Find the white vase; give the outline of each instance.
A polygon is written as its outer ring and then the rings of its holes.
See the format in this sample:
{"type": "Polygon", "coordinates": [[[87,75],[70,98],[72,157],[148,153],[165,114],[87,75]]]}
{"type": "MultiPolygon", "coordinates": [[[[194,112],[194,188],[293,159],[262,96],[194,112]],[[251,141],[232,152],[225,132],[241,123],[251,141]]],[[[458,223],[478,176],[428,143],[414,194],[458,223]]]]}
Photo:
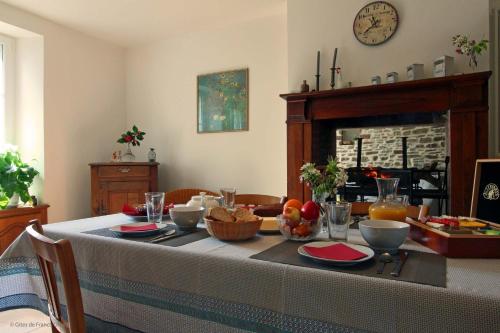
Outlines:
{"type": "Polygon", "coordinates": [[[127,149],[124,155],[122,155],[122,162],[131,162],[135,161],[135,156],[132,152],[131,149],[130,144],[128,144],[127,149]]]}
{"type": "Polygon", "coordinates": [[[7,208],[17,208],[19,204],[19,200],[20,198],[18,193],[14,193],[12,197],[9,200],[9,204],[8,202],[7,208]]]}

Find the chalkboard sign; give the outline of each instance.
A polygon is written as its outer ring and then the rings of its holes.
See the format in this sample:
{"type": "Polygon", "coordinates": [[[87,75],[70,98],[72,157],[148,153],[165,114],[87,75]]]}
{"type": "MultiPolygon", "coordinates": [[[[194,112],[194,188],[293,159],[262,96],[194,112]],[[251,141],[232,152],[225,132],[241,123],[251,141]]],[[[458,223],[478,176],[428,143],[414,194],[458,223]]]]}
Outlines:
{"type": "Polygon", "coordinates": [[[471,216],[491,222],[500,223],[500,159],[484,159],[476,161],[476,165],[472,200],[471,211],[471,216]]]}

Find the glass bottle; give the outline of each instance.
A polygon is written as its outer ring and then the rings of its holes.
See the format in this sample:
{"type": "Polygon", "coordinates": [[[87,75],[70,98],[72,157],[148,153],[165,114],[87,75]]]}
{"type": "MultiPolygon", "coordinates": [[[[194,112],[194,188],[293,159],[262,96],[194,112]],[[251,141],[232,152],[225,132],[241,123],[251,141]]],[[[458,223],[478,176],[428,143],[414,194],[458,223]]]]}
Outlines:
{"type": "Polygon", "coordinates": [[[405,221],[406,217],[406,207],[398,200],[396,196],[398,184],[400,179],[398,178],[376,178],[378,190],[378,197],[376,202],[369,207],[369,213],[370,219],[380,220],[384,220],[405,221]]]}
{"type": "Polygon", "coordinates": [[[148,153],[148,161],[151,162],[155,162],[156,160],[156,153],[154,149],[155,148],[150,148],[150,151],[148,153]]]}

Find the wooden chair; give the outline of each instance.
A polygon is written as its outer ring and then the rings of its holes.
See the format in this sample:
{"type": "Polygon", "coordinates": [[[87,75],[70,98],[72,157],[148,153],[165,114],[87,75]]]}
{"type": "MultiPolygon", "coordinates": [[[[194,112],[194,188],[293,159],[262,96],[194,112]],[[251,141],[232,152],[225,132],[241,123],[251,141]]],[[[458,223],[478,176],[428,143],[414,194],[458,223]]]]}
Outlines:
{"type": "Polygon", "coordinates": [[[177,189],[172,191],[168,192],[165,193],[165,203],[184,204],[185,204],[190,200],[192,196],[199,195],[200,192],[206,192],[207,195],[218,196],[220,196],[220,194],[208,190],[200,189],[177,189]]]}
{"type": "Polygon", "coordinates": [[[283,204],[287,201],[285,196],[280,197],[267,195],[257,194],[236,194],[235,199],[235,204],[258,205],[266,205],[283,204]]]}
{"type": "Polygon", "coordinates": [[[68,333],[85,333],[85,324],[83,307],[81,293],[71,243],[67,240],[60,240],[55,242],[44,235],[42,227],[38,220],[31,220],[26,230],[30,239],[37,257],[42,275],[45,288],[47,295],[49,315],[53,332],[68,333]],[[57,281],[54,272],[54,265],[58,265],[66,299],[68,320],[63,319],[59,298],[59,294],[57,286],[57,281]]]}
{"type": "MultiPolygon", "coordinates": [[[[429,211],[429,207],[425,205],[421,205],[419,206],[407,206],[407,216],[415,220],[419,220],[428,215],[429,211]]],[[[352,202],[352,206],[351,215],[368,215],[369,207],[373,202],[352,202]]]]}

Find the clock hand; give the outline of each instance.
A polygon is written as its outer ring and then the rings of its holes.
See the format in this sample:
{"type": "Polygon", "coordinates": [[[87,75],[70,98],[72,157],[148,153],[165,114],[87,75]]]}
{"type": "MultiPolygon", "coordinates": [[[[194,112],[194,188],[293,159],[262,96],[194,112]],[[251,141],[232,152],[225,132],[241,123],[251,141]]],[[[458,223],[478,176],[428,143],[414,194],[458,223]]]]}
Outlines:
{"type": "Polygon", "coordinates": [[[370,17],[371,25],[371,26],[366,29],[363,34],[365,34],[370,30],[375,27],[376,27],[377,23],[377,22],[374,18],[373,16],[370,17]]]}
{"type": "Polygon", "coordinates": [[[375,27],[373,25],[369,27],[362,33],[365,34],[366,34],[373,28],[375,27]]]}

